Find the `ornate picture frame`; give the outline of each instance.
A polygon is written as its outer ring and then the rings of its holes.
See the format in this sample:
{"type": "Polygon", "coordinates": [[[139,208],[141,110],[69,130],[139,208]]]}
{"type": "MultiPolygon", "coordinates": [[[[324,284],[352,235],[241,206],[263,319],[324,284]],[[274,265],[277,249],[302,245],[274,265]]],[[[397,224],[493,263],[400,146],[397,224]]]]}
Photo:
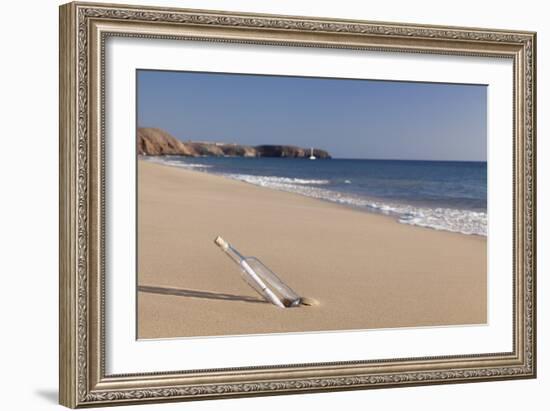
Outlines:
{"type": "Polygon", "coordinates": [[[529,32],[389,23],[147,7],[84,3],[77,2],[60,6],[60,386],[60,403],[70,408],[150,402],[195,400],[262,395],[299,393],[528,378],[536,377],[536,33],[529,32]],[[384,358],[376,360],[293,364],[286,366],[259,366],[201,370],[108,375],[105,369],[106,346],[105,281],[105,197],[105,41],[113,37],[206,41],[211,42],[384,51],[444,55],[509,58],[513,63],[513,146],[514,163],[513,168],[513,278],[513,351],[482,354],[409,358],[384,358]]]}

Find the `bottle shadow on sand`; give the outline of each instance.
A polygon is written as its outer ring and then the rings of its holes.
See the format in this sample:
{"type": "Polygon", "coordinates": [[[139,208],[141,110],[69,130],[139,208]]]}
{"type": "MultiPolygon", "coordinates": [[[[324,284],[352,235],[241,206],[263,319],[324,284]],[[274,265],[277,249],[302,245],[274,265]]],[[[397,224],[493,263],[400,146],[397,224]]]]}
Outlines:
{"type": "MultiPolygon", "coordinates": [[[[255,297],[208,291],[175,288],[169,287],[164,287],[143,285],[137,287],[139,292],[155,294],[178,296],[196,298],[232,301],[239,301],[249,303],[270,304],[269,302],[255,297]]],[[[299,307],[313,307],[321,305],[318,300],[312,298],[302,297],[299,307]]]]}
{"type": "Polygon", "coordinates": [[[250,303],[255,303],[266,304],[269,302],[255,297],[208,291],[175,288],[143,285],[137,287],[139,292],[155,294],[178,296],[196,298],[232,301],[238,301],[250,303]]]}

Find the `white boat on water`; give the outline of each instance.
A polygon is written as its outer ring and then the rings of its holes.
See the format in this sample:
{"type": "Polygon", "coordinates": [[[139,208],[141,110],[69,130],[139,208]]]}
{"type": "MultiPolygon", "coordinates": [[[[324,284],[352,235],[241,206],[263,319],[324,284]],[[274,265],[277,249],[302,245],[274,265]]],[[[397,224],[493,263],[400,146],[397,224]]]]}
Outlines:
{"type": "Polygon", "coordinates": [[[313,153],[313,148],[311,148],[309,159],[312,160],[316,160],[316,158],[313,153]]]}

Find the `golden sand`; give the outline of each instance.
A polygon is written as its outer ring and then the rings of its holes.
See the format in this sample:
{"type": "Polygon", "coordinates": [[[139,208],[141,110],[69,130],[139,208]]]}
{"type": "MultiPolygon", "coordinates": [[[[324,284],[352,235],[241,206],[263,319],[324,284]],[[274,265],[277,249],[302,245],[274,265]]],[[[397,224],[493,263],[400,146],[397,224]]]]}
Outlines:
{"type": "Polygon", "coordinates": [[[159,338],[403,327],[486,323],[487,313],[486,238],[446,232],[400,224],[389,217],[364,212],[295,194],[264,188],[210,174],[160,165],[140,160],[138,169],[138,338],[159,338]],[[239,269],[212,241],[219,234],[245,254],[256,256],[301,295],[318,302],[315,306],[281,309],[264,302],[241,280],[239,269]]]}

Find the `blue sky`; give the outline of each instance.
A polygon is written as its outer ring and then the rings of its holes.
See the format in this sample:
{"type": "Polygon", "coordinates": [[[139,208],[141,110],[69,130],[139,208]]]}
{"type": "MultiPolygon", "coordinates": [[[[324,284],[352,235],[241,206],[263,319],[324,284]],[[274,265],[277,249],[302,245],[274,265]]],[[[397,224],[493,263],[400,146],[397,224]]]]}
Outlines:
{"type": "Polygon", "coordinates": [[[338,158],[406,159],[478,161],[486,161],[487,86],[481,85],[445,84],[254,75],[138,70],[137,76],[138,100],[138,126],[163,128],[181,140],[219,141],[253,145],[266,144],[287,144],[325,149],[338,158]]]}

